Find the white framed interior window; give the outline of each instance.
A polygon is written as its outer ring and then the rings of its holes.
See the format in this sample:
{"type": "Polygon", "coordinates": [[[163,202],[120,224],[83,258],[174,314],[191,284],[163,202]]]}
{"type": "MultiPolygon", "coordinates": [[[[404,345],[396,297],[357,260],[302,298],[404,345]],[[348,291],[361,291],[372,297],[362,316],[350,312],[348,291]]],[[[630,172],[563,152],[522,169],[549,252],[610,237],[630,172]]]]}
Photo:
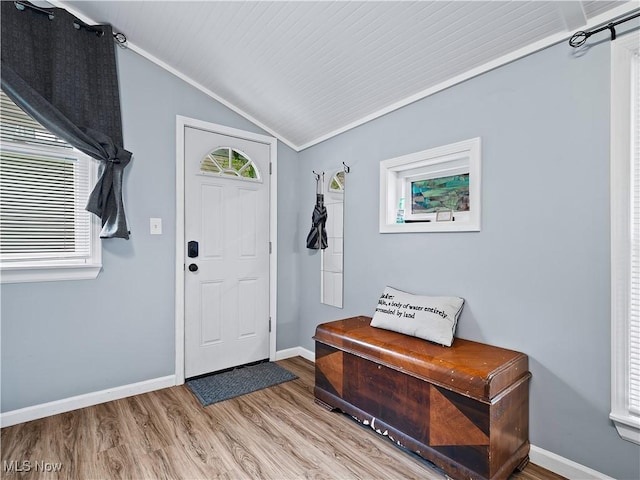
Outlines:
{"type": "Polygon", "coordinates": [[[96,278],[101,268],[100,221],[85,209],[90,190],[96,182],[97,170],[95,161],[52,134],[26,114],[1,91],[0,101],[0,282],[8,283],[87,279],[96,278]]]}
{"type": "Polygon", "coordinates": [[[611,284],[612,318],[611,323],[612,351],[611,418],[622,438],[640,444],[640,33],[634,32],[618,38],[611,43],[611,268],[611,284]]]}
{"type": "Polygon", "coordinates": [[[480,137],[386,160],[380,162],[380,220],[379,229],[381,233],[471,231],[479,231],[481,218],[481,144],[480,137]]]}

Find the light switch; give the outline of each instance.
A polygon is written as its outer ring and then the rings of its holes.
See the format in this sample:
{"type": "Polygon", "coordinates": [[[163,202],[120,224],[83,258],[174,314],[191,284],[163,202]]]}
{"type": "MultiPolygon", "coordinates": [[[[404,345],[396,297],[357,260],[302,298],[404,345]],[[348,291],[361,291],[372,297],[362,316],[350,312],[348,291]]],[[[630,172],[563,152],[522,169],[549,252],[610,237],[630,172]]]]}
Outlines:
{"type": "Polygon", "coordinates": [[[150,218],[150,234],[153,235],[158,235],[162,234],[162,219],[160,218],[150,218]]]}

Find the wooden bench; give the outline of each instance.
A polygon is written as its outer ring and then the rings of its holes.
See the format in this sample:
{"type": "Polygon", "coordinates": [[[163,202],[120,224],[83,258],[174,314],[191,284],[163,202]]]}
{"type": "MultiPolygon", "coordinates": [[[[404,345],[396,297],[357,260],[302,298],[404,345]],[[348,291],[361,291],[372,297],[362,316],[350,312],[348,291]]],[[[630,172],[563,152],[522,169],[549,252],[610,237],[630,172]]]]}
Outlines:
{"type": "Polygon", "coordinates": [[[528,461],[529,446],[528,435],[528,385],[531,375],[528,369],[528,357],[522,353],[456,338],[451,347],[443,347],[424,340],[369,326],[371,318],[360,316],[319,325],[314,336],[316,350],[315,385],[314,391],[316,402],[329,409],[339,409],[393,441],[436,465],[454,479],[507,479],[514,470],[524,468],[528,461]]]}

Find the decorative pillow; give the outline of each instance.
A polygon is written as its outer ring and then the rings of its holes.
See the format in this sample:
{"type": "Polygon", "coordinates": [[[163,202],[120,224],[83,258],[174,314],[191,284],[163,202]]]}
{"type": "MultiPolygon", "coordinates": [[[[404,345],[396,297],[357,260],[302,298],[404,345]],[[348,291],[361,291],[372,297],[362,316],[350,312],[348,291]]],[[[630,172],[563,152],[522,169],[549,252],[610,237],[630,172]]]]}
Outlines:
{"type": "Polygon", "coordinates": [[[375,313],[371,322],[371,326],[394,331],[428,340],[446,346],[452,345],[458,318],[464,305],[464,299],[457,297],[433,297],[409,294],[387,286],[378,302],[375,313]]]}

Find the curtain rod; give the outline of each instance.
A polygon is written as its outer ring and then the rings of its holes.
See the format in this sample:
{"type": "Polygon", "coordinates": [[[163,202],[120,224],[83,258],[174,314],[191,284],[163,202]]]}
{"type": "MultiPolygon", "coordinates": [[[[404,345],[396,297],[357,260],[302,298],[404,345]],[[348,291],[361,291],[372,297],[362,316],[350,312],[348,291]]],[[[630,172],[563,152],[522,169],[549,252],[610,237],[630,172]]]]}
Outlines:
{"type": "Polygon", "coordinates": [[[609,29],[611,34],[611,41],[615,40],[617,36],[615,30],[615,26],[628,21],[632,19],[640,16],[640,12],[630,15],[615,22],[610,23],[597,29],[589,31],[578,31],[570,38],[569,43],[571,47],[576,48],[584,44],[589,37],[594,34],[609,29]]]}
{"type": "MultiPolygon", "coordinates": [[[[28,8],[39,13],[48,15],[49,19],[54,20],[55,16],[54,12],[49,10],[44,9],[23,1],[17,0],[13,3],[18,10],[22,11],[26,8],[28,8]]],[[[79,29],[83,28],[89,31],[94,32],[99,36],[103,36],[104,31],[86,24],[77,19],[74,22],[74,27],[79,30],[79,29]]],[[[118,44],[123,45],[128,41],[126,37],[123,33],[117,32],[113,34],[113,38],[118,44]]]]}

